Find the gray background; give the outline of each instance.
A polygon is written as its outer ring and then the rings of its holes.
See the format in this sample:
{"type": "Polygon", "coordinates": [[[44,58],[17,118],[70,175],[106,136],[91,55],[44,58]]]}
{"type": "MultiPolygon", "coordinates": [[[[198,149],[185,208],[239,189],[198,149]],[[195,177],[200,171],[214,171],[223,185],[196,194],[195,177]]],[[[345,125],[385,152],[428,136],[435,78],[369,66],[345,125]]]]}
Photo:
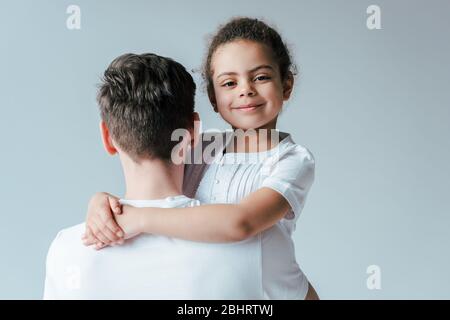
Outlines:
{"type": "MultiPolygon", "coordinates": [[[[119,159],[109,157],[102,149],[98,127],[99,118],[95,102],[96,85],[102,72],[113,58],[125,52],[153,52],[174,58],[190,69],[199,69],[205,50],[206,35],[213,33],[219,24],[236,15],[260,17],[275,25],[290,45],[295,60],[302,74],[279,122],[279,129],[291,132],[296,142],[308,147],[316,158],[316,178],[295,233],[297,260],[323,299],[387,299],[450,298],[450,271],[449,245],[450,205],[447,197],[450,189],[450,109],[449,86],[450,80],[449,1],[348,1],[198,1],[10,1],[0,2],[0,107],[0,177],[1,217],[0,232],[0,299],[38,299],[42,296],[46,250],[58,230],[83,221],[90,196],[97,191],[107,191],[120,195],[124,192],[119,159]],[[368,30],[366,26],[366,9],[371,3],[381,6],[382,30],[368,30]],[[68,30],[66,9],[72,3],[81,7],[81,30],[68,30]],[[369,290],[366,285],[368,265],[378,265],[381,270],[381,290],[369,290]]],[[[226,129],[227,125],[211,109],[204,91],[198,90],[197,109],[202,116],[204,129],[213,128],[226,129]]],[[[194,76],[200,88],[201,80],[198,72],[194,76]]]]}

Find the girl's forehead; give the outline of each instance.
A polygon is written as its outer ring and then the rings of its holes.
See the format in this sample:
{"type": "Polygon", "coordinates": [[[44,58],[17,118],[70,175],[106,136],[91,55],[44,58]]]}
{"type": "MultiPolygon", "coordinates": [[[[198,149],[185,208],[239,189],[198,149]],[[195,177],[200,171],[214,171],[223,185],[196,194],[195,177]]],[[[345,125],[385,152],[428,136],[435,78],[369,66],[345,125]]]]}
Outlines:
{"type": "Polygon", "coordinates": [[[276,62],[275,64],[271,50],[265,45],[254,41],[243,40],[239,40],[231,42],[219,46],[214,53],[211,60],[211,69],[215,75],[224,72],[242,72],[249,71],[260,65],[270,65],[275,69],[276,62]]]}

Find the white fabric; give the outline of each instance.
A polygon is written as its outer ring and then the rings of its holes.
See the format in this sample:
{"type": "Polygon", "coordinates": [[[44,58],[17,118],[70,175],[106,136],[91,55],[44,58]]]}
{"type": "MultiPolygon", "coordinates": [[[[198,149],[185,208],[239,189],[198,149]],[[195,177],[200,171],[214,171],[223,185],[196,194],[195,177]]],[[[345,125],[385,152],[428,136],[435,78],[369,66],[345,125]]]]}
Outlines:
{"type": "MultiPolygon", "coordinates": [[[[214,159],[213,163],[206,168],[194,197],[202,203],[237,203],[251,193],[263,187],[271,188],[284,196],[290,205],[292,209],[286,216],[273,226],[249,241],[258,242],[262,252],[261,269],[262,278],[260,280],[266,299],[304,299],[308,289],[308,281],[296,261],[294,245],[291,235],[295,228],[295,224],[304,206],[308,192],[314,180],[315,162],[312,153],[304,147],[293,142],[289,134],[280,132],[280,142],[276,147],[264,152],[246,153],[226,153],[220,152],[214,159]]],[[[223,145],[227,146],[230,142],[231,134],[223,145]]],[[[193,171],[187,168],[187,173],[193,171]]]]}
{"type": "MultiPolygon", "coordinates": [[[[97,251],[82,244],[81,237],[85,229],[84,223],[59,231],[50,247],[47,257],[44,299],[264,299],[260,280],[261,249],[257,240],[218,244],[187,241],[166,237],[146,234],[127,240],[124,245],[106,248],[97,251]]],[[[194,200],[181,195],[159,200],[141,200],[137,201],[121,200],[121,202],[140,207],[181,207],[197,205],[194,200]]]]}

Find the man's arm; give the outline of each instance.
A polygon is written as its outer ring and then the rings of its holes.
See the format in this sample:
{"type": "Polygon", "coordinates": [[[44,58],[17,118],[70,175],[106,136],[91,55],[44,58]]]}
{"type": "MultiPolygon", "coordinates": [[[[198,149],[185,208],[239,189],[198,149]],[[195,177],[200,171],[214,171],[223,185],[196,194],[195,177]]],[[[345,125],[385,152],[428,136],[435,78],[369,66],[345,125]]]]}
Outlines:
{"type": "Polygon", "coordinates": [[[269,188],[262,188],[247,196],[238,204],[216,204],[182,208],[137,208],[123,205],[123,214],[115,216],[117,222],[126,233],[150,233],[188,240],[204,242],[231,242],[240,241],[253,236],[272,226],[284,216],[290,207],[286,199],[279,193],[269,188]]]}

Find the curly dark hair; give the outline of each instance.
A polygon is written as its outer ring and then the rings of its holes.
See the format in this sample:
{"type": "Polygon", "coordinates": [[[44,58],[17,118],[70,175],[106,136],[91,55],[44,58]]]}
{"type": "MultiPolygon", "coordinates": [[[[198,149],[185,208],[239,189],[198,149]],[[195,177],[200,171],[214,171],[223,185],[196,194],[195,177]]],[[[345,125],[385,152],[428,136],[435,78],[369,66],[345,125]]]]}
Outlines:
{"type": "Polygon", "coordinates": [[[170,161],[172,149],[179,141],[171,141],[172,132],[176,129],[181,128],[187,129],[192,127],[196,86],[192,77],[181,64],[169,58],[159,56],[151,53],[139,54],[128,53],[120,56],[111,62],[104,74],[98,93],[97,98],[102,119],[106,124],[112,137],[124,151],[135,160],[142,158],[155,158],[170,161]]]}
{"type": "MultiPolygon", "coordinates": [[[[213,87],[211,61],[213,55],[219,46],[231,42],[238,40],[248,40],[263,44],[272,50],[273,56],[278,65],[282,82],[287,79],[292,68],[294,68],[288,48],[277,31],[262,21],[257,19],[245,17],[235,17],[225,24],[220,26],[218,30],[210,42],[205,60],[203,64],[203,71],[202,75],[207,87],[208,94],[213,95],[213,87]]],[[[294,74],[296,72],[292,70],[294,74]]]]}

